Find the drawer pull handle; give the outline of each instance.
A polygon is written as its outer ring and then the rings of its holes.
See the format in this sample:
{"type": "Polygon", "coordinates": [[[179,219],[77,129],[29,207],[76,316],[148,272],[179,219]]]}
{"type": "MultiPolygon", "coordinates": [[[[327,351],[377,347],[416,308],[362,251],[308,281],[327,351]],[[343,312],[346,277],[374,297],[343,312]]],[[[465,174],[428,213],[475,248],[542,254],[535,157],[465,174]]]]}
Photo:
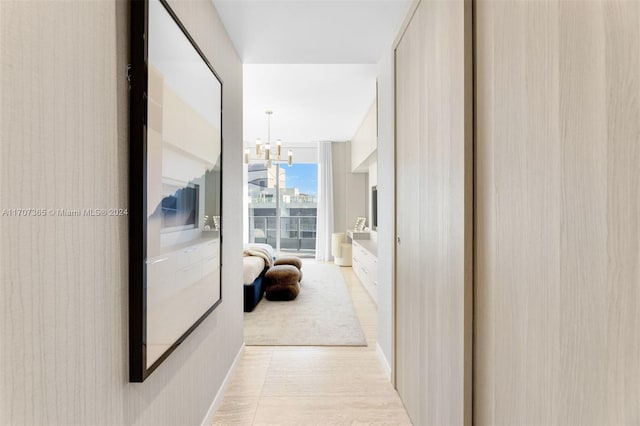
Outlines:
{"type": "Polygon", "coordinates": [[[170,258],[167,257],[159,259],[149,262],[148,260],[147,263],[147,264],[151,265],[163,262],[169,259],[170,258]]]}

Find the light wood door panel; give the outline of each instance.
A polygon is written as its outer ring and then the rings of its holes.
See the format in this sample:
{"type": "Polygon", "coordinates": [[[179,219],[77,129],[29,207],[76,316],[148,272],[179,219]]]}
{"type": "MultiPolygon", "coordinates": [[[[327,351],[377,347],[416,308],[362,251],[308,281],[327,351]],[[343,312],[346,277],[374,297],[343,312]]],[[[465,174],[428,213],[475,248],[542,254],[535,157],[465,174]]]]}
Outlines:
{"type": "Polygon", "coordinates": [[[426,1],[419,5],[396,50],[396,159],[397,234],[400,239],[397,249],[396,286],[397,340],[396,367],[397,387],[409,414],[415,424],[469,424],[471,420],[470,382],[471,324],[471,198],[471,128],[465,124],[471,119],[470,74],[467,70],[470,47],[470,2],[460,1],[426,1]]]}
{"type": "MultiPolygon", "coordinates": [[[[397,317],[396,332],[397,338],[396,365],[397,389],[409,414],[414,421],[420,409],[420,381],[415,377],[420,368],[421,361],[420,348],[420,326],[421,308],[414,300],[421,300],[422,289],[419,271],[420,262],[416,262],[410,254],[417,253],[420,222],[417,205],[417,187],[420,174],[419,154],[420,150],[419,137],[420,110],[419,92],[416,88],[420,83],[420,55],[416,54],[418,43],[417,36],[420,25],[412,25],[407,30],[396,52],[397,139],[402,142],[396,145],[396,188],[407,188],[401,191],[396,190],[396,223],[397,243],[396,283],[397,317]]],[[[414,19],[420,21],[420,15],[414,15],[414,19]]]]}
{"type": "Polygon", "coordinates": [[[478,0],[476,4],[476,213],[474,419],[479,424],[640,424],[640,136],[640,2],[631,1],[605,1],[577,2],[544,1],[514,2],[478,0]]]}

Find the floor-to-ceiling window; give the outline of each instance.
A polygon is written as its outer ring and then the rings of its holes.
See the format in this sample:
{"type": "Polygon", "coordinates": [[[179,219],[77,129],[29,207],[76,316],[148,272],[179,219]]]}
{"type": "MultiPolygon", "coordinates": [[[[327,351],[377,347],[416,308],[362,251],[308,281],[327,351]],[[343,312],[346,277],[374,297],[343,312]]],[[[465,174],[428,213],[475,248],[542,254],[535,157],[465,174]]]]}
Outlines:
{"type": "Polygon", "coordinates": [[[270,245],[280,252],[294,252],[300,255],[315,255],[317,211],[317,163],[300,163],[289,166],[280,164],[273,164],[270,168],[264,163],[257,163],[248,165],[247,179],[249,200],[248,209],[248,228],[249,242],[265,243],[270,245]]]}

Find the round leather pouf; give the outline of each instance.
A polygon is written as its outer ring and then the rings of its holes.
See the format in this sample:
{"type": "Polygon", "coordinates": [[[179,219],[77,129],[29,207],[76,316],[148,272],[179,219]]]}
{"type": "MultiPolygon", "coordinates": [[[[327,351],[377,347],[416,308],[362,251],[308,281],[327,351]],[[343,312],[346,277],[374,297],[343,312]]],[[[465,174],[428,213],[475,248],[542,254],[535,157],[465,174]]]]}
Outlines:
{"type": "Polygon", "coordinates": [[[302,262],[300,258],[295,256],[282,256],[275,260],[274,264],[275,266],[284,265],[290,265],[295,266],[299,271],[300,273],[299,280],[297,281],[301,282],[303,277],[302,270],[302,262]]]}
{"type": "Polygon", "coordinates": [[[265,297],[271,301],[288,301],[293,300],[298,296],[300,289],[299,283],[300,273],[298,269],[292,265],[276,265],[268,270],[265,274],[263,280],[265,288],[265,297]]]}
{"type": "Polygon", "coordinates": [[[302,262],[300,258],[295,256],[281,256],[283,257],[279,257],[275,260],[274,265],[278,266],[279,265],[291,265],[295,266],[298,270],[301,270],[302,266],[302,262]]]}

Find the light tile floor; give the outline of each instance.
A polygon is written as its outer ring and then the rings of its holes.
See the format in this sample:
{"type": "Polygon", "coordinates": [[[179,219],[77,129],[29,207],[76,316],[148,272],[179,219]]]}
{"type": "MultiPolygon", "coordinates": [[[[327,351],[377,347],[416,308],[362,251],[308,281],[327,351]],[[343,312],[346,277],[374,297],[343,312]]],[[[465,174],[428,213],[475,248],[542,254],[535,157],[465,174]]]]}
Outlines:
{"type": "Polygon", "coordinates": [[[387,378],[376,352],[376,307],[350,267],[343,267],[342,271],[368,344],[366,347],[269,347],[247,346],[226,393],[224,400],[214,418],[214,425],[300,425],[304,424],[327,425],[411,425],[410,421],[397,393],[387,378]]]}

